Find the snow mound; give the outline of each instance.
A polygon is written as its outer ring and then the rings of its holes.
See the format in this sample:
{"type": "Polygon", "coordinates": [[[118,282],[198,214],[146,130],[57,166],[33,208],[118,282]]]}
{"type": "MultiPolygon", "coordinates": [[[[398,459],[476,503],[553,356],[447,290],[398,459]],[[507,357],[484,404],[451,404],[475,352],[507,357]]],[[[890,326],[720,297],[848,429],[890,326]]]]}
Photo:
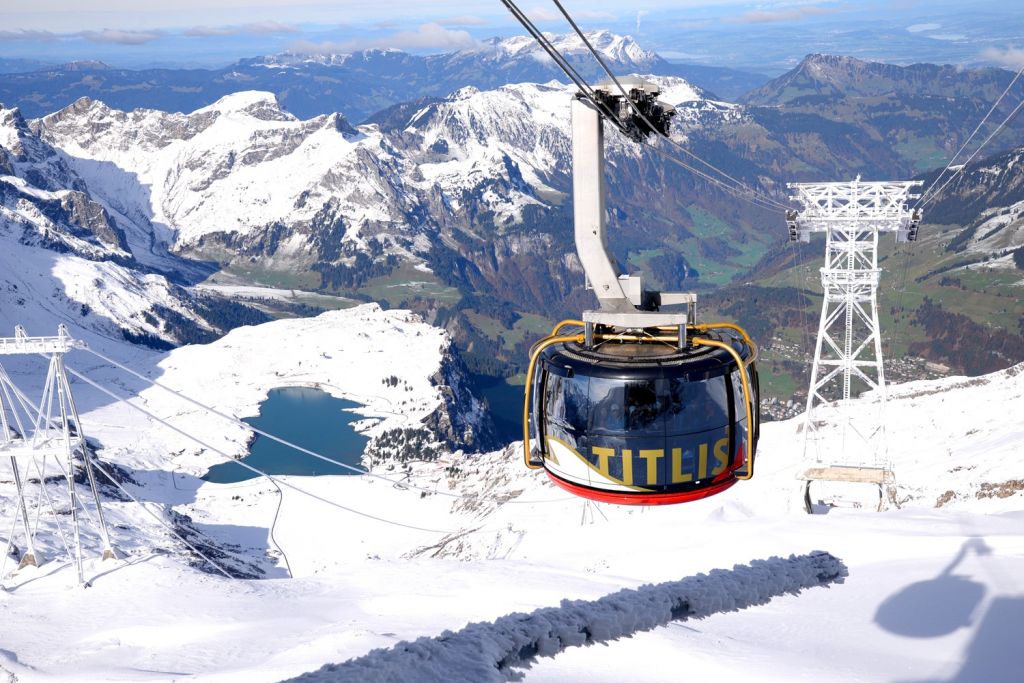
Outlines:
{"type": "Polygon", "coordinates": [[[828,553],[817,551],[806,555],[755,561],[748,565],[736,565],[731,571],[719,569],[677,581],[622,590],[594,601],[564,600],[558,608],[542,608],[530,614],[509,614],[490,623],[474,623],[457,632],[447,631],[438,637],[400,643],[391,649],[374,651],[340,665],[331,665],[292,680],[313,683],[359,680],[365,683],[393,681],[442,681],[461,680],[498,683],[510,679],[511,669],[527,665],[538,656],[553,657],[564,649],[616,640],[687,618],[701,619],[720,612],[734,611],[769,602],[773,597],[835,582],[841,583],[848,572],[844,564],[828,553]]]}

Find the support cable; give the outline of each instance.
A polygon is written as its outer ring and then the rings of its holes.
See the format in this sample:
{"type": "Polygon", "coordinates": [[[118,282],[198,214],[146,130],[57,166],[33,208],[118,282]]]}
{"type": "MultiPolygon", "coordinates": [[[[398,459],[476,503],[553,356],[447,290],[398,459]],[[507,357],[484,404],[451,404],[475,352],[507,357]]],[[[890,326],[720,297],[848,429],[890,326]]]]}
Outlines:
{"type": "Polygon", "coordinates": [[[717,167],[698,156],[674,140],[668,135],[660,132],[630,97],[624,87],[595,48],[582,30],[559,0],[552,0],[556,6],[610,79],[616,86],[625,100],[646,125],[675,148],[735,183],[738,189],[750,192],[753,196],[758,197],[779,209],[788,210],[789,207],[766,194],[761,193],[717,167]]]}
{"type": "MultiPolygon", "coordinates": [[[[91,463],[123,493],[150,515],[154,517],[162,526],[194,552],[228,578],[234,578],[221,567],[210,559],[185,539],[163,520],[130,493],[114,478],[109,473],[102,469],[98,460],[91,463]]],[[[25,406],[28,398],[17,386],[12,383],[10,385],[19,401],[25,406]]],[[[63,467],[59,458],[55,458],[58,467],[66,479],[70,479],[70,475],[63,467]]],[[[64,535],[63,530],[54,511],[54,515],[57,526],[63,540],[64,535]]],[[[54,422],[53,416],[47,416],[45,423],[48,429],[54,422]]],[[[65,539],[64,544],[67,550],[69,559],[73,560],[71,552],[65,539]]],[[[215,540],[197,531],[197,534],[204,537],[212,543],[216,543],[215,540]]],[[[45,479],[41,474],[41,487],[45,487],[45,479]]],[[[88,453],[83,448],[83,457],[89,457],[88,453]]],[[[82,509],[88,514],[90,514],[87,508],[82,504],[82,509]]],[[[108,546],[110,540],[104,539],[108,546]]],[[[75,428],[80,429],[77,423],[75,428]]],[[[47,500],[50,500],[47,493],[47,500]]]]}
{"type": "MultiPolygon", "coordinates": [[[[501,0],[520,23],[552,58],[567,76],[571,80],[581,89],[581,96],[599,111],[604,118],[625,134],[623,123],[600,101],[594,96],[592,88],[577,73],[552,44],[511,0],[501,0]]],[[[665,151],[648,143],[642,143],[690,172],[702,177],[737,198],[751,203],[760,208],[775,211],[777,207],[761,204],[755,199],[740,192],[739,188],[728,185],[698,169],[665,151]]],[[[757,192],[748,189],[756,198],[757,192]]],[[[785,210],[785,205],[779,205],[785,210]]]]}
{"type": "MultiPolygon", "coordinates": [[[[18,386],[11,382],[10,386],[14,396],[29,416],[36,410],[30,406],[30,400],[27,396],[18,386]]],[[[104,530],[106,525],[101,523],[80,500],[78,506],[88,516],[91,523],[104,530]]],[[[67,480],[71,480],[74,475],[73,471],[69,473],[65,468],[59,457],[55,457],[54,461],[62,476],[67,480]]],[[[78,434],[81,444],[84,466],[89,467],[85,459],[90,457],[87,451],[87,444],[84,436],[79,430],[78,434]]],[[[57,427],[56,421],[49,411],[40,424],[48,429],[57,427]]],[[[104,534],[104,543],[109,546],[109,538],[104,534]]],[[[59,521],[54,511],[54,518],[60,528],[59,521]]],[[[80,426],[76,420],[76,429],[80,430],[80,426]]],[[[41,487],[44,479],[41,473],[41,487]]],[[[26,467],[26,479],[28,475],[28,468],[26,467]]],[[[43,461],[45,467],[45,455],[43,461]]]]}
{"type": "Polygon", "coordinates": [[[450,530],[434,529],[416,526],[390,520],[347,507],[289,482],[275,477],[236,458],[222,450],[175,426],[146,409],[132,403],[123,397],[117,395],[68,366],[68,373],[85,382],[94,388],[117,401],[137,411],[142,413],[176,433],[189,439],[206,449],[219,455],[226,460],[288,488],[328,505],[350,513],[384,523],[423,532],[447,534],[454,533],[450,530]]]}
{"type": "Polygon", "coordinates": [[[940,188],[936,191],[925,201],[920,205],[921,211],[930,203],[934,201],[942,192],[967,166],[978,154],[995,136],[999,134],[1006,125],[1011,122],[1024,107],[1024,99],[1014,108],[1014,109],[997,127],[971,155],[957,171],[950,175],[940,188]]]}
{"type": "MultiPolygon", "coordinates": [[[[46,486],[45,473],[46,455],[42,457],[43,465],[41,470],[37,463],[36,468],[40,476],[40,490],[48,505],[58,531],[61,541],[65,548],[68,557],[70,561],[73,556],[68,542],[55,507],[46,486]]],[[[38,522],[39,518],[37,513],[37,519],[36,528],[33,532],[38,532],[38,522]]],[[[58,462],[60,458],[55,458],[58,462]]]]}
{"type": "Polygon", "coordinates": [[[920,196],[917,203],[914,208],[918,208],[918,206],[923,206],[927,196],[931,193],[935,186],[946,172],[965,149],[981,128],[988,120],[1001,102],[1024,73],[1024,66],[1022,66],[1008,85],[996,100],[988,111],[975,128],[932,183],[920,196]]]}
{"type": "Polygon", "coordinates": [[[576,70],[546,38],[543,34],[521,9],[517,6],[513,0],[502,0],[502,2],[518,21],[540,45],[567,77],[589,97],[593,96],[593,90],[576,70]]]}
{"type": "Polygon", "coordinates": [[[764,203],[757,195],[751,196],[742,193],[739,188],[733,187],[696,168],[661,148],[642,140],[639,144],[650,149],[670,162],[679,166],[719,187],[727,193],[750,203],[759,208],[770,211],[777,211],[779,208],[764,203]]]}
{"type": "Polygon", "coordinates": [[[160,516],[135,497],[102,466],[97,462],[95,465],[97,470],[131,500],[186,546],[227,578],[232,579],[236,578],[226,571],[222,566],[215,562],[188,541],[160,516]]]}

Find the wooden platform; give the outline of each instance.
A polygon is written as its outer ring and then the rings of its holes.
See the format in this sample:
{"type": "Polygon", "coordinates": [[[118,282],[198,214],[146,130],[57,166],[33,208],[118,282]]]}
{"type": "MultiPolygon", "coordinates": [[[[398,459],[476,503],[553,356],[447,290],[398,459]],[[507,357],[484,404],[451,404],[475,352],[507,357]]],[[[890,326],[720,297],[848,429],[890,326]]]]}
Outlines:
{"type": "Polygon", "coordinates": [[[888,491],[891,500],[895,503],[895,476],[892,470],[885,468],[846,466],[829,466],[808,469],[796,477],[804,482],[804,504],[807,514],[813,514],[813,507],[810,490],[812,482],[817,481],[843,482],[876,485],[878,490],[878,501],[877,510],[882,511],[885,506],[884,491],[888,491]]]}
{"type": "Polygon", "coordinates": [[[880,485],[891,484],[895,482],[895,476],[891,470],[884,468],[856,467],[843,466],[829,466],[827,467],[809,468],[797,477],[805,481],[830,481],[875,484],[880,485]]]}

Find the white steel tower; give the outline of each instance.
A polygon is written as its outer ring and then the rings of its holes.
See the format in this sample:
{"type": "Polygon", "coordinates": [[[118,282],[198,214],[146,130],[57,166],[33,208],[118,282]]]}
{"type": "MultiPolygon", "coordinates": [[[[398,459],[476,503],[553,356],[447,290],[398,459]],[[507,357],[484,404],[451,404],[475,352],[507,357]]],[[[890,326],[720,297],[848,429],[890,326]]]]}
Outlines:
{"type": "Polygon", "coordinates": [[[887,483],[893,480],[885,446],[884,406],[886,397],[877,296],[880,273],[877,250],[880,232],[895,232],[897,242],[915,241],[921,213],[908,208],[908,201],[917,197],[910,191],[921,182],[862,182],[859,177],[851,182],[789,184],[795,194],[790,198],[803,206],[800,210],[786,213],[791,240],[809,241],[810,232],[826,233],[825,263],[820,270],[824,296],[807,399],[804,429],[804,456],[813,442],[814,460],[829,467],[809,471],[808,479],[833,479],[887,483]],[[861,390],[876,390],[877,415],[851,415],[849,399],[861,390]],[[848,436],[859,437],[856,442],[848,443],[848,436]],[[832,414],[824,421],[825,412],[832,414]]]}
{"type": "MultiPolygon", "coordinates": [[[[19,567],[38,566],[42,561],[38,545],[41,512],[47,508],[51,514],[55,529],[69,559],[76,567],[79,584],[85,584],[81,540],[81,512],[85,513],[97,527],[101,538],[103,559],[115,558],[105,521],[89,452],[63,361],[64,353],[86,345],[70,336],[62,324],[56,337],[29,337],[19,325],[13,338],[0,338],[0,356],[21,355],[41,355],[49,357],[47,378],[38,404],[33,403],[15,384],[0,364],[0,457],[8,461],[16,491],[12,530],[19,527],[25,544],[19,567]],[[80,465],[86,476],[92,499],[91,512],[83,503],[76,487],[76,453],[80,455],[80,465]],[[67,498],[65,503],[60,491],[52,489],[51,482],[63,478],[67,498]],[[72,539],[67,538],[60,519],[70,517],[72,539]],[[47,462],[56,466],[56,471],[47,476],[47,462]],[[39,485],[34,497],[30,494],[35,481],[39,485]]],[[[8,551],[17,534],[13,533],[7,541],[8,551]]]]}

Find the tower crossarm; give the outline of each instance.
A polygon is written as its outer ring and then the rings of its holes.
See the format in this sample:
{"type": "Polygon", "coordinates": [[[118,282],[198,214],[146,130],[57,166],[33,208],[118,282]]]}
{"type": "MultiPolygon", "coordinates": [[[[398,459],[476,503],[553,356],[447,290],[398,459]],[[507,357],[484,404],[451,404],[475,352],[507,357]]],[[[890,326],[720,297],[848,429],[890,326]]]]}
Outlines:
{"type": "Polygon", "coordinates": [[[858,178],[849,182],[823,183],[791,183],[787,185],[795,193],[789,198],[802,206],[800,210],[790,212],[787,218],[790,228],[791,239],[801,238],[804,242],[809,233],[845,229],[851,231],[896,232],[903,242],[911,232],[916,238],[916,230],[921,218],[920,212],[909,208],[909,201],[921,196],[912,192],[914,188],[921,185],[922,181],[862,181],[858,178]]]}
{"type": "Polygon", "coordinates": [[[71,337],[66,327],[61,325],[56,336],[28,336],[23,327],[19,325],[15,328],[15,337],[0,337],[0,355],[50,354],[57,353],[66,353],[74,349],[83,349],[88,347],[84,341],[71,337]]]}

